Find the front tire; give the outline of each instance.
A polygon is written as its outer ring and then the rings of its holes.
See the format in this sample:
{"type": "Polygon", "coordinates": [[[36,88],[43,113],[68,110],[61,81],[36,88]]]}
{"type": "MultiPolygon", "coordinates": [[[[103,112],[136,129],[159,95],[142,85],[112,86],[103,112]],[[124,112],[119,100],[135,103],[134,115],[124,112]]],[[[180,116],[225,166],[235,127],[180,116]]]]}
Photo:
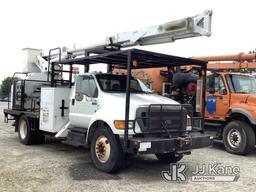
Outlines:
{"type": "Polygon", "coordinates": [[[178,155],[174,153],[156,153],[155,155],[159,161],[160,160],[161,162],[168,163],[175,163],[179,161],[183,158],[183,155],[178,155]]]}
{"type": "Polygon", "coordinates": [[[223,134],[223,140],[226,151],[232,153],[241,155],[245,155],[252,151],[254,149],[255,141],[255,135],[253,129],[246,122],[240,121],[231,121],[224,127],[223,134]]]}
{"type": "Polygon", "coordinates": [[[93,136],[91,144],[91,154],[93,162],[96,168],[100,170],[108,173],[113,172],[111,173],[116,172],[123,166],[124,161],[124,154],[118,137],[114,135],[110,129],[106,126],[102,126],[96,130],[93,136]]]}

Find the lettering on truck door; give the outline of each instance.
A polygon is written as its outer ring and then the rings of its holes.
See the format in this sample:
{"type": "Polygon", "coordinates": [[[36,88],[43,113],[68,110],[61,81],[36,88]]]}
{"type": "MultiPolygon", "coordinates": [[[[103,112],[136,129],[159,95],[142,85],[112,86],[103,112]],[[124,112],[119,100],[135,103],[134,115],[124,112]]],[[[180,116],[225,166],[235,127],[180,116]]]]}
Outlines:
{"type": "Polygon", "coordinates": [[[207,84],[207,88],[206,107],[206,119],[218,120],[222,121],[225,120],[225,116],[229,109],[230,101],[229,95],[229,91],[227,88],[226,84],[225,84],[222,76],[214,74],[209,76],[208,77],[207,81],[209,82],[209,79],[212,78],[214,79],[214,89],[213,93],[209,93],[209,84],[208,82],[207,84]]]}

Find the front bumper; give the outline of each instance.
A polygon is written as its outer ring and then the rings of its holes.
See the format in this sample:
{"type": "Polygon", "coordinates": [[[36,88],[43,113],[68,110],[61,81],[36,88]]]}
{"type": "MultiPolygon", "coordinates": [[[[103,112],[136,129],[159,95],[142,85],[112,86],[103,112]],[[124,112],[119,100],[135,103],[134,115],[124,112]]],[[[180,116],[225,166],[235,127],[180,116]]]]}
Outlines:
{"type": "Polygon", "coordinates": [[[135,137],[131,139],[129,139],[129,144],[128,151],[129,153],[138,154],[144,154],[165,153],[172,152],[179,153],[183,153],[191,151],[193,149],[201,148],[206,147],[212,145],[213,140],[212,136],[207,135],[198,133],[199,134],[190,135],[185,137],[163,138],[152,138],[154,137],[146,138],[141,138],[135,137]]]}

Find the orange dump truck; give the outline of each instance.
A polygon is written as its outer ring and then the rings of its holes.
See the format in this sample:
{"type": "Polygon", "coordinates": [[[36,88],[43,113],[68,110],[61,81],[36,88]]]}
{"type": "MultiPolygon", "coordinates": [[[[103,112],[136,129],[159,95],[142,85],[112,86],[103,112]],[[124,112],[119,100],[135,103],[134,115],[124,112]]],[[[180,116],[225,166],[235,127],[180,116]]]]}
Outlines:
{"type": "MultiPolygon", "coordinates": [[[[216,139],[223,140],[223,142],[227,151],[232,153],[244,155],[254,150],[256,130],[256,81],[255,77],[247,73],[236,73],[233,71],[247,71],[256,69],[256,55],[240,53],[236,55],[211,56],[207,57],[192,57],[195,59],[201,59],[209,62],[207,67],[209,71],[207,75],[207,85],[205,117],[205,124],[208,132],[214,135],[216,139]]],[[[134,72],[137,76],[152,88],[156,93],[164,95],[168,97],[174,97],[182,103],[188,103],[193,105],[197,105],[197,108],[200,108],[200,102],[196,101],[196,94],[201,94],[193,92],[193,87],[198,82],[195,76],[199,73],[191,66],[187,66],[186,68],[180,69],[175,69],[159,68],[134,72]]]]}
{"type": "Polygon", "coordinates": [[[255,149],[256,121],[256,78],[252,75],[244,73],[235,73],[231,71],[245,71],[243,72],[255,71],[256,67],[256,54],[247,54],[242,53],[235,55],[210,56],[208,57],[193,57],[199,59],[204,60],[209,62],[207,68],[213,72],[207,76],[207,89],[205,119],[208,125],[208,130],[215,133],[217,139],[222,139],[226,150],[232,153],[244,155],[255,149]]]}
{"type": "Polygon", "coordinates": [[[208,126],[208,131],[215,133],[217,139],[222,139],[226,149],[229,152],[239,154],[246,154],[253,150],[255,145],[256,121],[256,81],[255,77],[250,75],[238,73],[226,72],[214,72],[208,76],[208,83],[205,119],[208,126]]]}

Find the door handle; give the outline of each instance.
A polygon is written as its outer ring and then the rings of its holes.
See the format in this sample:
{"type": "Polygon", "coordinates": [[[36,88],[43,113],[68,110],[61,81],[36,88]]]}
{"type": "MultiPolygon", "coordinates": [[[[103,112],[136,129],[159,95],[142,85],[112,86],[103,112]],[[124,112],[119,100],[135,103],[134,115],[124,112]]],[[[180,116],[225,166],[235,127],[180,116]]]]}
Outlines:
{"type": "Polygon", "coordinates": [[[215,96],[216,98],[223,99],[223,96],[215,96]]]}
{"type": "Polygon", "coordinates": [[[97,102],[93,102],[90,104],[94,105],[97,105],[97,102]]]}

